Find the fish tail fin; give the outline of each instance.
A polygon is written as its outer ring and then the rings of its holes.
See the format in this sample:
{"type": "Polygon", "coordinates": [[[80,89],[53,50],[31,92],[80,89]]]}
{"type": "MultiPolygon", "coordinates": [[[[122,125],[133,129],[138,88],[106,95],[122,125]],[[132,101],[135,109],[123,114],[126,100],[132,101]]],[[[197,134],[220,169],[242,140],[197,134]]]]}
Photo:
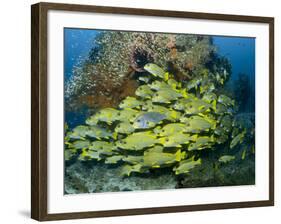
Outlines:
{"type": "Polygon", "coordinates": [[[178,88],[182,88],[182,83],[180,83],[182,82],[178,83],[178,88]]]}
{"type": "Polygon", "coordinates": [[[83,148],[82,151],[81,155],[82,157],[86,157],[87,156],[87,152],[86,148],[83,148]]]}
{"type": "Polygon", "coordinates": [[[173,109],[170,113],[171,118],[176,119],[177,117],[176,111],[173,111],[173,109]]]}
{"type": "Polygon", "coordinates": [[[167,71],[164,75],[164,81],[170,80],[169,79],[169,73],[167,71]]]}
{"type": "Polygon", "coordinates": [[[244,160],[246,156],[246,150],[244,149],[241,156],[241,159],[244,160]]]}
{"type": "Polygon", "coordinates": [[[190,159],[190,161],[195,161],[195,155],[193,155],[190,159]]]}
{"type": "Polygon", "coordinates": [[[176,153],[176,161],[181,161],[182,157],[181,149],[180,151],[179,149],[176,153]]]}
{"type": "Polygon", "coordinates": [[[115,141],[116,140],[118,135],[118,133],[117,132],[113,132],[112,137],[115,141]]]}
{"type": "Polygon", "coordinates": [[[199,106],[198,109],[200,111],[204,108],[206,107],[202,106],[199,106]]]}
{"type": "Polygon", "coordinates": [[[71,143],[69,142],[65,142],[65,145],[71,146],[71,143]]]}
{"type": "Polygon", "coordinates": [[[163,145],[165,141],[165,138],[159,138],[158,141],[158,143],[163,145]]]}
{"type": "Polygon", "coordinates": [[[245,128],[241,134],[241,137],[239,143],[240,141],[240,145],[242,143],[247,132],[245,128]]]}
{"type": "Polygon", "coordinates": [[[181,160],[185,159],[187,157],[187,153],[184,151],[182,152],[181,153],[181,160]]]}
{"type": "Polygon", "coordinates": [[[184,98],[188,98],[187,89],[185,87],[181,92],[184,98]]]}

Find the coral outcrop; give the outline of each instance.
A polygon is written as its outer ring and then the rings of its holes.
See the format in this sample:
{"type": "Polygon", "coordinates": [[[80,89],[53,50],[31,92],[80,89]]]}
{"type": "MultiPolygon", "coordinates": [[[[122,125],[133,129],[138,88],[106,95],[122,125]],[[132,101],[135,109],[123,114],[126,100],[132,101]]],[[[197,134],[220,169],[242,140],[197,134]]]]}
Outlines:
{"type": "Polygon", "coordinates": [[[182,34],[149,33],[139,32],[107,31],[100,31],[93,41],[93,47],[87,59],[79,66],[74,69],[72,78],[66,82],[65,93],[65,111],[81,111],[84,107],[89,108],[92,112],[96,109],[108,107],[115,107],[128,95],[132,96],[137,88],[139,84],[135,79],[148,73],[143,68],[146,63],[154,63],[173,74],[176,80],[182,82],[186,82],[194,78],[206,74],[206,65],[210,68],[212,79],[216,79],[218,83],[222,82],[221,76],[229,76],[230,69],[227,62],[223,63],[212,63],[215,53],[215,48],[211,43],[211,38],[208,36],[203,36],[182,34]]]}

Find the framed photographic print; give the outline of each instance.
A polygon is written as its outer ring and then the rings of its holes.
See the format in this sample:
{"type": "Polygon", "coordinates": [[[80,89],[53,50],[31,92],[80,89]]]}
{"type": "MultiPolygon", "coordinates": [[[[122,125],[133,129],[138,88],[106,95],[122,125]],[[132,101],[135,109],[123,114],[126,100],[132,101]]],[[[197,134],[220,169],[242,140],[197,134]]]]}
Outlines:
{"type": "Polygon", "coordinates": [[[32,4],[32,212],[31,217],[41,221],[50,220],[178,212],[232,208],[270,206],[274,205],[274,18],[262,17],[141,9],[47,3],[32,4]]]}

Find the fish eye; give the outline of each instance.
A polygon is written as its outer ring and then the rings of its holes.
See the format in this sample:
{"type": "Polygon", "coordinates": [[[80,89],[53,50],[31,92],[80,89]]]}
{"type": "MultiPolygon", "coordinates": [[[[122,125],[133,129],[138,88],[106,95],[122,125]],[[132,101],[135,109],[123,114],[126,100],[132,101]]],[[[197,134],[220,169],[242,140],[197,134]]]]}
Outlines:
{"type": "Polygon", "coordinates": [[[121,125],[120,124],[116,127],[120,128],[121,125]]]}
{"type": "Polygon", "coordinates": [[[154,95],[159,96],[159,94],[157,93],[154,95]]]}
{"type": "Polygon", "coordinates": [[[170,140],[167,138],[164,140],[167,142],[170,140]]]}
{"type": "Polygon", "coordinates": [[[122,114],[119,112],[116,114],[119,116],[122,114]]]}
{"type": "Polygon", "coordinates": [[[128,123],[133,124],[133,122],[130,122],[128,123]]]}
{"type": "Polygon", "coordinates": [[[190,105],[189,108],[192,108],[194,106],[190,105]]]}
{"type": "Polygon", "coordinates": [[[140,122],[139,118],[137,121],[138,122],[140,122]]]}
{"type": "Polygon", "coordinates": [[[163,133],[165,130],[162,130],[163,133]]]}
{"type": "Polygon", "coordinates": [[[148,125],[149,123],[147,120],[146,124],[148,125]]]}

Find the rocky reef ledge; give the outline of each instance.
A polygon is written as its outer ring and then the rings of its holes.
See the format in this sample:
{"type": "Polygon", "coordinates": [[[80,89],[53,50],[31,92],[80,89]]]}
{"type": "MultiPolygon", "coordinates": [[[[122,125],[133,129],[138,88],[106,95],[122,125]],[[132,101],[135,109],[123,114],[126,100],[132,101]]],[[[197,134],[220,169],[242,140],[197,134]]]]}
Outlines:
{"type": "Polygon", "coordinates": [[[124,178],[120,176],[121,168],[120,166],[111,166],[106,164],[89,162],[83,162],[77,161],[72,164],[65,167],[65,193],[68,194],[89,193],[108,192],[131,191],[148,190],[171,189],[176,189],[177,181],[175,175],[171,172],[165,172],[165,170],[159,170],[151,174],[147,175],[133,175],[128,178],[124,178]]]}

